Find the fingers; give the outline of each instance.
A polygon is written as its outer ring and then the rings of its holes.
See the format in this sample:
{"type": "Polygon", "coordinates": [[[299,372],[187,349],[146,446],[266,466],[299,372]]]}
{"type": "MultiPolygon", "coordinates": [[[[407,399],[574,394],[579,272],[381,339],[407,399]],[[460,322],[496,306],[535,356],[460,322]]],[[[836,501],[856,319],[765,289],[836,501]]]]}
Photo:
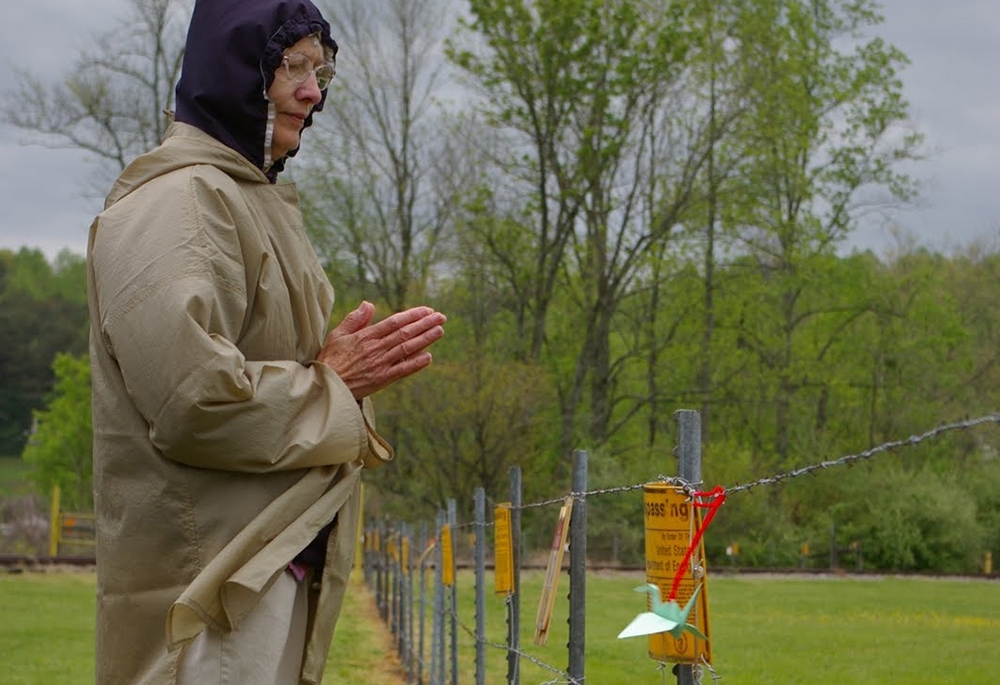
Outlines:
{"type": "Polygon", "coordinates": [[[341,323],[332,330],[330,335],[347,335],[355,333],[367,327],[371,321],[375,311],[374,305],[366,301],[362,301],[357,308],[345,316],[341,323]]]}
{"type": "Polygon", "coordinates": [[[418,372],[429,366],[432,362],[433,357],[431,353],[425,350],[419,352],[407,357],[402,358],[390,364],[387,370],[387,381],[383,386],[388,385],[418,372]]]}
{"type": "Polygon", "coordinates": [[[443,318],[443,314],[442,316],[429,307],[424,306],[420,306],[396,313],[380,322],[374,324],[369,327],[366,332],[376,338],[385,338],[401,328],[420,320],[437,314],[443,318]]]}
{"type": "Polygon", "coordinates": [[[363,301],[357,309],[347,315],[339,325],[332,330],[317,359],[337,373],[358,399],[369,395],[428,366],[433,359],[425,349],[444,336],[446,316],[427,306],[417,307],[395,314],[380,322],[371,324],[375,306],[363,301]]]}
{"type": "Polygon", "coordinates": [[[387,384],[400,380],[425,368],[431,364],[432,360],[432,355],[428,352],[422,352],[418,354],[400,361],[390,367],[388,375],[390,379],[387,384]]]}
{"type": "Polygon", "coordinates": [[[444,335],[443,325],[447,320],[445,315],[428,307],[417,307],[394,315],[383,321],[373,325],[360,335],[370,341],[385,355],[385,360],[391,364],[415,355],[444,335]]]}
{"type": "Polygon", "coordinates": [[[387,347],[385,354],[387,361],[394,363],[414,356],[444,336],[443,325],[446,321],[446,317],[438,312],[423,318],[396,331],[385,339],[387,347]]]}

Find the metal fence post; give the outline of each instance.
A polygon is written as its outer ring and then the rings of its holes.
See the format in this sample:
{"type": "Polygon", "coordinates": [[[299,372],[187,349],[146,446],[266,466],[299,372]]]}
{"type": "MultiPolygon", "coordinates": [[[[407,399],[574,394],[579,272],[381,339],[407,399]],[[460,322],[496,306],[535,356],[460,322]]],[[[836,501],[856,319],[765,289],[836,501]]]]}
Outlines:
{"type": "Polygon", "coordinates": [[[441,538],[441,530],[444,523],[444,513],[439,511],[436,518],[436,532],[437,546],[435,552],[434,593],[432,616],[432,636],[430,678],[431,685],[443,685],[443,680],[442,672],[444,663],[443,617],[442,551],[441,538]]]}
{"type": "Polygon", "coordinates": [[[403,554],[403,541],[406,537],[406,524],[400,521],[399,526],[399,531],[396,535],[399,562],[396,566],[398,579],[396,582],[397,608],[396,624],[399,629],[399,645],[397,650],[399,654],[399,661],[405,668],[406,664],[406,644],[408,640],[406,633],[406,558],[403,554]]]}
{"type": "Polygon", "coordinates": [[[475,537],[475,577],[476,611],[475,619],[476,629],[476,662],[475,673],[476,685],[485,685],[485,618],[485,584],[486,578],[485,565],[486,535],[485,525],[486,515],[486,504],[485,491],[483,487],[476,487],[474,499],[475,537]]]}
{"type": "MultiPolygon", "coordinates": [[[[587,545],[587,504],[585,494],[580,494],[574,500],[570,522],[570,561],[569,604],[569,657],[568,674],[575,681],[583,683],[585,676],[586,581],[587,545]]],[[[572,489],[573,493],[586,493],[588,485],[588,453],[583,450],[575,450],[573,456],[572,489]]]]}
{"type": "Polygon", "coordinates": [[[514,466],[510,470],[511,530],[512,528],[511,542],[513,561],[513,581],[514,589],[513,593],[508,599],[508,634],[507,638],[508,652],[508,662],[507,681],[509,685],[520,685],[519,662],[520,636],[520,595],[521,541],[521,507],[522,503],[521,472],[520,467],[514,466]]]}
{"type": "Polygon", "coordinates": [[[427,603],[426,594],[426,566],[429,555],[425,555],[427,544],[427,521],[422,521],[420,525],[420,539],[419,548],[421,552],[420,562],[419,613],[418,657],[417,668],[417,682],[423,685],[424,680],[426,607],[427,603]]]}
{"type": "Polygon", "coordinates": [[[363,568],[364,572],[363,577],[365,583],[368,588],[371,589],[371,554],[370,547],[372,538],[370,526],[366,526],[363,533],[364,537],[364,544],[362,548],[363,552],[363,568]]]}
{"type": "MultiPolygon", "coordinates": [[[[447,629],[446,616],[447,592],[443,582],[444,562],[441,529],[439,526],[438,539],[439,543],[436,578],[437,590],[437,600],[436,615],[438,619],[438,656],[437,679],[438,685],[445,685],[447,674],[447,629]]],[[[442,527],[447,521],[447,514],[443,510],[440,515],[442,527]]]]}
{"type": "Polygon", "coordinates": [[[398,524],[391,526],[391,543],[394,554],[390,554],[389,563],[390,572],[389,593],[389,605],[390,627],[398,655],[401,645],[401,636],[399,620],[400,602],[400,591],[399,555],[401,543],[401,536],[399,531],[398,524]]]}
{"type": "MultiPolygon", "coordinates": [[[[701,425],[700,414],[693,410],[680,410],[675,413],[679,426],[679,477],[688,483],[693,484],[700,483],[702,478],[701,467],[701,425]]],[[[676,672],[678,685],[694,685],[694,666],[687,664],[678,664],[676,672]]]]}
{"type": "Polygon", "coordinates": [[[836,526],[835,522],[831,522],[830,531],[830,569],[835,569],[838,565],[837,543],[836,538],[836,526]]]}
{"type": "Polygon", "coordinates": [[[362,560],[363,580],[366,586],[370,587],[370,556],[369,552],[370,538],[370,532],[367,524],[362,531],[362,539],[363,543],[361,548],[362,560]]]}
{"type": "Polygon", "coordinates": [[[376,605],[380,616],[383,621],[387,619],[384,602],[384,577],[386,572],[385,565],[384,545],[385,543],[385,532],[383,522],[379,521],[376,528],[377,532],[377,543],[375,552],[376,558],[376,605]]]}
{"type": "MultiPolygon", "coordinates": [[[[451,685],[458,685],[457,603],[457,577],[454,577],[450,590],[449,597],[450,655],[451,685]]],[[[451,529],[452,560],[457,564],[457,535],[455,529],[457,521],[457,504],[455,499],[448,499],[448,522],[451,529]]]]}
{"type": "Polygon", "coordinates": [[[413,595],[413,584],[414,570],[412,561],[414,553],[414,529],[413,524],[406,524],[405,533],[408,541],[404,561],[406,571],[405,576],[405,592],[406,630],[407,639],[406,650],[406,663],[408,678],[408,682],[412,682],[414,674],[414,618],[413,595]]]}

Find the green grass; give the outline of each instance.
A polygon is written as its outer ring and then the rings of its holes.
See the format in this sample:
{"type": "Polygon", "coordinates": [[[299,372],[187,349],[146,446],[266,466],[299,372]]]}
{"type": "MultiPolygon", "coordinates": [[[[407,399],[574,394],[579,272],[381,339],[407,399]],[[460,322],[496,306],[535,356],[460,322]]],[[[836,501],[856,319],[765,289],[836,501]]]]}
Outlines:
{"type": "Polygon", "coordinates": [[[28,466],[18,457],[0,456],[0,500],[4,497],[26,495],[32,492],[33,488],[27,478],[28,466]]]}
{"type": "Polygon", "coordinates": [[[405,681],[402,677],[398,659],[392,650],[390,637],[378,617],[373,597],[362,583],[348,589],[341,618],[338,622],[333,642],[324,673],[324,682],[336,685],[402,685],[405,681]]]}
{"type": "MultiPolygon", "coordinates": [[[[708,586],[715,670],[729,685],[750,685],[779,682],[817,685],[851,683],[907,685],[990,684],[1000,681],[1000,660],[994,652],[1000,630],[1000,582],[914,579],[805,579],[712,577],[708,586]]],[[[6,685],[92,685],[94,577],[91,573],[0,575],[0,680],[6,685]]],[[[591,685],[659,684],[664,682],[655,662],[647,657],[645,639],[616,640],[617,634],[644,606],[642,597],[631,590],[642,580],[633,574],[589,574],[586,677],[591,685]]],[[[328,664],[326,682],[338,685],[401,685],[396,658],[386,652],[388,639],[374,614],[367,589],[355,585],[350,591],[328,664]]],[[[522,622],[524,651],[560,669],[566,669],[566,576],[561,577],[548,645],[540,648],[532,643],[534,617],[542,579],[541,573],[531,572],[523,577],[522,622]]],[[[487,640],[505,642],[505,612],[502,600],[489,595],[487,640]]],[[[474,627],[472,575],[459,573],[459,616],[463,624],[474,627]]],[[[461,684],[474,684],[473,639],[459,628],[461,684]]],[[[503,650],[487,648],[488,683],[505,683],[506,662],[503,650]]],[[[555,674],[522,660],[522,684],[529,685],[557,680],[555,674]]]]}
{"type": "MultiPolygon", "coordinates": [[[[945,683],[992,684],[1000,681],[1000,660],[995,653],[1000,627],[1000,582],[918,579],[808,579],[712,577],[709,588],[714,669],[726,684],[750,685],[780,682],[816,685],[848,683],[926,685],[945,683]]],[[[645,638],[618,640],[616,636],[645,605],[642,596],[631,591],[643,579],[636,575],[591,573],[587,582],[586,681],[603,685],[657,684],[663,682],[658,663],[648,658],[645,638]]],[[[522,580],[522,650],[561,671],[567,669],[567,576],[562,576],[547,646],[533,645],[534,620],[542,579],[542,573],[526,573],[522,580]]],[[[488,595],[487,640],[505,643],[505,609],[501,601],[488,595]]],[[[462,624],[475,627],[472,575],[459,575],[459,614],[462,624]]],[[[474,683],[474,640],[459,628],[462,683],[474,683]]],[[[487,647],[487,683],[505,683],[506,663],[503,651],[487,647]]],[[[522,683],[542,683],[554,680],[555,674],[522,660],[522,683]]]]}
{"type": "MultiPolygon", "coordinates": [[[[94,685],[94,621],[96,576],[92,573],[26,573],[17,575],[0,575],[0,681],[5,685],[94,685]]],[[[325,681],[339,685],[402,685],[398,668],[398,661],[388,648],[389,641],[374,611],[374,604],[365,586],[355,586],[345,599],[344,620],[340,620],[325,674],[325,681]]]]}
{"type": "Polygon", "coordinates": [[[53,683],[64,685],[92,685],[94,681],[94,657],[93,653],[95,593],[95,575],[86,573],[74,574],[42,574],[0,575],[0,661],[3,671],[0,679],[7,685],[39,685],[53,683]]]}

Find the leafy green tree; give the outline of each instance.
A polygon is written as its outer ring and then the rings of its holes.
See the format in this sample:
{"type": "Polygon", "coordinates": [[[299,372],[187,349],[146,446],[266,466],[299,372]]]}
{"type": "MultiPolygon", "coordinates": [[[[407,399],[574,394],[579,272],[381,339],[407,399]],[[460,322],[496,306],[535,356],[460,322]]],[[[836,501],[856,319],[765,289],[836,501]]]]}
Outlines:
{"type": "Polygon", "coordinates": [[[523,342],[525,358],[536,362],[541,356],[548,313],[565,251],[580,209],[580,198],[574,187],[579,183],[572,159],[563,146],[569,140],[573,119],[573,98],[583,92],[577,71],[591,44],[586,43],[584,19],[592,3],[476,0],[469,3],[471,19],[463,24],[472,32],[467,46],[451,45],[451,57],[482,84],[483,108],[488,124],[510,135],[499,143],[497,153],[503,155],[500,166],[510,172],[512,182],[524,188],[511,197],[494,192],[494,198],[511,203],[501,214],[513,220],[493,224],[509,230],[506,236],[483,235],[484,243],[497,249],[496,260],[509,264],[519,255],[508,252],[511,245],[526,256],[526,263],[511,264],[509,275],[519,279],[510,286],[521,294],[516,320],[525,327],[517,332],[523,342]]]}
{"type": "Polygon", "coordinates": [[[40,251],[25,248],[16,253],[0,250],[0,454],[20,454],[32,424],[32,411],[41,408],[53,382],[52,360],[59,351],[77,354],[86,352],[88,314],[85,298],[86,287],[83,272],[86,263],[82,257],[64,253],[57,259],[55,270],[40,251]]]}
{"type": "Polygon", "coordinates": [[[983,245],[972,244],[949,259],[939,261],[940,282],[937,287],[951,295],[946,302],[959,320],[954,324],[967,335],[967,342],[962,356],[953,353],[956,386],[949,403],[957,409],[978,413],[987,413],[996,407],[994,392],[1000,385],[1000,305],[994,295],[1000,285],[1000,253],[983,245]]]}
{"type": "Polygon", "coordinates": [[[964,476],[976,503],[977,518],[984,534],[983,557],[987,551],[992,555],[993,568],[997,569],[1000,562],[1000,461],[995,448],[987,447],[981,450],[981,463],[977,469],[966,472],[964,476]]]}
{"type": "Polygon", "coordinates": [[[380,399],[380,417],[399,416],[395,436],[399,458],[392,466],[373,473],[373,480],[381,491],[397,496],[397,506],[410,517],[418,512],[428,515],[445,507],[447,499],[453,497],[464,503],[471,503],[475,487],[483,486],[493,501],[506,499],[508,470],[514,464],[522,466],[526,478],[541,478],[548,482],[545,465],[548,460],[540,456],[543,412],[547,395],[538,370],[518,362],[507,362],[480,355],[469,355],[467,359],[435,361],[433,371],[407,380],[380,399]]]}
{"type": "Polygon", "coordinates": [[[562,451],[566,453],[581,439],[600,447],[621,425],[615,417],[622,363],[614,342],[614,319],[646,262],[646,250],[670,233],[687,198],[697,164],[701,138],[696,134],[672,148],[660,131],[670,123],[671,89],[678,90],[688,42],[686,18],[680,5],[668,4],[664,12],[652,13],[643,2],[573,2],[541,0],[533,2],[471,2],[470,47],[451,50],[455,61],[474,77],[483,94],[479,109],[501,137],[495,161],[497,172],[514,193],[494,190],[490,197],[501,220],[471,225],[504,269],[511,291],[519,294],[514,303],[524,358],[552,368],[562,410],[562,451]]]}
{"type": "Polygon", "coordinates": [[[857,510],[851,534],[862,537],[866,562],[878,568],[907,570],[930,569],[947,572],[969,572],[975,570],[981,562],[985,532],[977,519],[975,502],[966,494],[966,488],[957,479],[924,469],[914,472],[887,467],[878,481],[870,481],[865,498],[857,510]]]}
{"type": "Polygon", "coordinates": [[[76,356],[59,353],[52,364],[56,380],[46,408],[34,413],[36,426],[23,452],[24,461],[31,465],[31,478],[41,492],[50,492],[54,486],[60,486],[66,509],[89,510],[93,508],[92,481],[92,440],[90,367],[86,355],[76,356]]]}
{"type": "MultiPolygon", "coordinates": [[[[865,347],[865,357],[868,362],[870,411],[866,417],[858,416],[857,425],[868,425],[870,442],[875,443],[917,428],[940,422],[940,418],[968,412],[980,402],[965,391],[976,356],[976,347],[972,333],[957,302],[964,295],[946,282],[948,272],[947,261],[943,256],[916,251],[881,269],[879,278],[872,283],[872,315],[857,332],[865,347]],[[913,397],[920,397],[919,407],[913,404],[913,397]]],[[[994,411],[996,402],[981,402],[980,412],[994,411]]]]}
{"type": "Polygon", "coordinates": [[[755,301],[747,300],[741,324],[744,340],[759,361],[761,392],[756,401],[767,406],[774,457],[783,464],[794,447],[795,421],[792,415],[802,389],[813,384],[815,366],[801,364],[803,353],[813,356],[808,347],[828,345],[828,340],[807,341],[816,320],[833,318],[834,322],[822,326],[832,332],[840,331],[870,306],[866,297],[856,302],[832,302],[823,295],[834,252],[853,227],[863,207],[907,199],[913,191],[908,177],[899,171],[898,162],[916,156],[919,136],[901,131],[908,117],[898,72],[907,63],[903,54],[878,38],[866,38],[865,33],[882,21],[871,1],[844,3],[822,0],[753,0],[740,4],[737,41],[748,89],[748,117],[741,129],[744,160],[739,176],[745,184],[740,194],[744,201],[732,209],[740,226],[739,235],[766,284],[755,301]]]}

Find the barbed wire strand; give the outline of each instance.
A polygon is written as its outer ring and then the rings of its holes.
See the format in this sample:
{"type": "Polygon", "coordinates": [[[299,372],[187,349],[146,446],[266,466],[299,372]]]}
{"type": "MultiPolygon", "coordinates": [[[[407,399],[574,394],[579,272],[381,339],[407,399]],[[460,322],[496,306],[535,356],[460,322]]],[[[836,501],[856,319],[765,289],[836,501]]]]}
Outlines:
{"type": "Polygon", "coordinates": [[[722,676],[718,675],[717,673],[705,657],[703,653],[700,658],[699,668],[697,669],[698,675],[698,680],[699,684],[704,673],[707,670],[714,684],[722,680],[722,676]]]}
{"type": "Polygon", "coordinates": [[[548,681],[539,685],[556,685],[562,683],[568,685],[583,685],[583,680],[578,680],[556,667],[550,665],[527,653],[517,649],[512,648],[508,645],[487,640],[484,636],[480,636],[472,629],[465,625],[455,611],[451,610],[446,612],[456,620],[457,625],[476,641],[490,647],[508,652],[512,652],[538,666],[558,676],[560,679],[548,681]]]}
{"type": "Polygon", "coordinates": [[[756,480],[746,484],[736,486],[726,489],[726,495],[750,490],[756,487],[771,485],[775,485],[787,480],[809,474],[822,469],[850,464],[857,461],[870,459],[879,454],[899,447],[915,445],[938,436],[944,433],[957,430],[966,430],[987,423],[1000,423],[1000,414],[992,414],[983,417],[942,425],[918,435],[913,435],[908,438],[888,442],[856,454],[847,455],[836,460],[826,461],[797,469],[789,472],[756,480]]]}
{"type": "MultiPolygon", "coordinates": [[[[719,682],[722,678],[715,671],[702,654],[699,659],[698,663],[692,665],[692,674],[695,685],[702,685],[702,678],[705,672],[708,671],[713,682],[719,682]]],[[[658,660],[656,670],[661,673],[661,682],[666,685],[667,680],[667,671],[668,667],[676,667],[678,664],[658,660]]]]}
{"type": "MultiPolygon", "coordinates": [[[[1000,412],[976,418],[942,425],[905,439],[890,441],[858,453],[846,455],[834,460],[829,460],[730,487],[723,490],[725,495],[751,491],[755,488],[780,484],[789,480],[830,468],[847,465],[863,460],[868,460],[882,453],[902,447],[916,445],[945,433],[960,430],[966,430],[988,423],[1000,423],[1000,412]]],[[[564,503],[566,498],[582,499],[636,491],[644,488],[651,482],[667,484],[682,488],[690,495],[703,484],[688,482],[680,478],[661,475],[653,481],[580,492],[571,492],[567,495],[527,504],[512,508],[523,510],[543,507],[564,503]]],[[[476,641],[492,648],[514,653],[539,667],[556,675],[559,679],[548,681],[540,685],[582,685],[582,681],[578,681],[565,672],[527,653],[504,644],[493,642],[478,634],[463,623],[455,610],[441,611],[455,618],[457,624],[476,641]]],[[[698,684],[706,670],[715,683],[722,679],[703,656],[693,669],[698,684]]],[[[478,522],[467,522],[450,526],[455,530],[476,526],[478,522]]],[[[661,661],[659,666],[665,682],[667,664],[661,661]]],[[[481,524],[485,526],[496,525],[494,520],[481,524]]]]}
{"type": "MultiPolygon", "coordinates": [[[[891,441],[855,454],[849,454],[834,460],[829,460],[771,476],[765,477],[743,484],[738,484],[724,489],[725,495],[749,491],[758,487],[774,485],[821,470],[850,464],[857,461],[867,460],[877,455],[900,447],[916,445],[945,433],[960,430],[965,430],[989,423],[1000,423],[1000,412],[976,418],[942,425],[918,435],[912,435],[908,438],[891,441]]],[[[661,474],[654,479],[639,483],[570,493],[562,496],[521,505],[512,509],[525,510],[563,504],[568,496],[578,500],[641,490],[651,483],[664,484],[682,488],[689,495],[694,492],[703,485],[703,481],[690,482],[678,477],[666,476],[661,474]]],[[[455,529],[473,527],[476,522],[465,522],[451,527],[455,529]]],[[[484,524],[491,527],[495,521],[489,521],[484,524]]]]}

